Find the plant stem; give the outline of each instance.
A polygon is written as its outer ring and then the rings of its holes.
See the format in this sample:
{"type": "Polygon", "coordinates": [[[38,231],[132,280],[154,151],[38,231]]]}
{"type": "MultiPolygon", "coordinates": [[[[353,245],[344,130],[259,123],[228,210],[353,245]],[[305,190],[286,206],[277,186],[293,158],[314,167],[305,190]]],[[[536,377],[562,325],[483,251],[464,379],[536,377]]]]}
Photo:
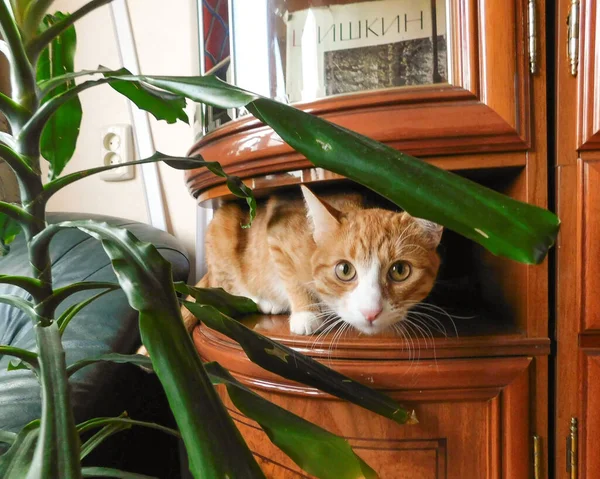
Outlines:
{"type": "Polygon", "coordinates": [[[78,449],[80,443],[71,409],[69,385],[66,374],[65,353],[62,346],[60,333],[57,324],[53,322],[50,326],[43,326],[39,324],[35,326],[37,343],[39,351],[40,379],[42,390],[42,405],[41,428],[32,463],[32,467],[28,473],[27,479],[58,478],[68,479],[81,477],[78,449]]]}
{"type": "MultiPolygon", "coordinates": [[[[41,479],[58,477],[68,479],[77,479],[81,477],[79,437],[75,425],[70,397],[70,389],[67,375],[65,355],[58,326],[54,320],[53,305],[45,300],[53,294],[51,265],[48,242],[37,242],[31,240],[46,229],[46,201],[35,201],[43,192],[40,165],[40,140],[42,128],[25,138],[19,134],[23,125],[31,121],[38,111],[40,102],[33,67],[27,57],[21,35],[12,15],[12,9],[8,0],[0,0],[0,31],[10,52],[12,103],[3,102],[19,114],[15,123],[11,124],[16,142],[12,144],[0,143],[0,157],[4,157],[18,178],[23,212],[20,223],[27,239],[29,258],[33,277],[37,282],[36,293],[32,296],[34,327],[39,355],[39,375],[41,386],[42,412],[40,433],[27,479],[41,479]]],[[[32,9],[24,14],[29,23],[29,31],[37,32],[38,21],[51,1],[41,0],[37,2],[31,2],[32,9]]],[[[7,204],[0,204],[0,210],[15,217],[19,212],[7,204]]]]}

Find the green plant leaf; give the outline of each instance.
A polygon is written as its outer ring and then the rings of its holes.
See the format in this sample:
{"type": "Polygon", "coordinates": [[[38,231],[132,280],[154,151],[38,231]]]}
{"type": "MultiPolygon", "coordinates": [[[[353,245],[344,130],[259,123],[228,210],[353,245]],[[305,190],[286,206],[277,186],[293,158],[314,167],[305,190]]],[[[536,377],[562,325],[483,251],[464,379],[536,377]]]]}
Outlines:
{"type": "Polygon", "coordinates": [[[15,441],[17,437],[17,434],[10,431],[8,431],[0,430],[0,443],[2,443],[12,445],[15,441]]]}
{"type": "MultiPolygon", "coordinates": [[[[7,355],[15,357],[19,359],[23,362],[27,364],[31,369],[37,372],[39,371],[39,367],[38,356],[36,353],[23,349],[10,346],[0,346],[0,356],[7,355]]],[[[21,369],[10,365],[13,363],[9,363],[8,370],[21,369]]]]}
{"type": "Polygon", "coordinates": [[[117,79],[135,82],[140,81],[193,100],[222,108],[245,107],[258,118],[273,128],[283,139],[317,166],[338,173],[366,186],[392,201],[413,215],[439,223],[456,232],[479,243],[493,253],[526,263],[540,263],[554,243],[559,227],[559,219],[550,211],[515,200],[457,175],[440,169],[416,158],[401,153],[380,143],[289,106],[259,96],[227,84],[212,76],[195,77],[137,76],[113,76],[117,79]]]}
{"type": "Polygon", "coordinates": [[[0,284],[7,284],[19,287],[33,296],[39,296],[42,285],[41,281],[37,279],[29,277],[23,276],[0,275],[0,284]]]}
{"type": "Polygon", "coordinates": [[[434,221],[480,244],[493,253],[525,263],[540,263],[554,243],[559,227],[559,220],[552,212],[526,203],[520,202],[452,173],[443,170],[373,140],[330,123],[315,116],[267,99],[260,99],[247,106],[250,112],[269,125],[289,144],[316,165],[355,180],[382,195],[415,216],[434,221]]]}
{"type": "Polygon", "coordinates": [[[376,478],[377,474],[359,457],[354,452],[346,440],[266,400],[243,385],[217,363],[209,363],[204,365],[212,379],[224,384],[233,403],[243,414],[257,422],[268,436],[270,440],[295,462],[304,471],[321,479],[341,479],[376,478]]]}
{"type": "Polygon", "coordinates": [[[37,319],[37,315],[33,307],[32,303],[18,296],[12,295],[0,295],[0,303],[7,304],[19,309],[34,321],[38,320],[37,319]]]}
{"type": "Polygon", "coordinates": [[[70,376],[84,367],[101,361],[104,362],[110,362],[122,364],[128,363],[129,364],[134,364],[143,368],[152,370],[152,363],[149,357],[141,355],[126,355],[115,353],[109,353],[98,357],[81,360],[74,363],[67,368],[67,375],[70,376]]]}
{"type": "MultiPolygon", "coordinates": [[[[50,163],[50,179],[56,178],[62,171],[73,155],[75,150],[82,117],[82,108],[79,98],[75,96],[64,103],[57,109],[44,126],[40,141],[41,154],[50,163]]],[[[38,64],[37,76],[38,82],[48,80],[74,71],[74,58],[76,46],[76,35],[74,26],[70,26],[57,36],[43,52],[38,64]]],[[[59,22],[64,22],[68,15],[58,12],[53,15],[48,15],[43,19],[46,30],[59,22]]],[[[45,99],[44,102],[74,87],[74,80],[55,88],[45,99]]]]}
{"type": "Polygon", "coordinates": [[[72,295],[83,291],[99,289],[107,290],[106,292],[114,291],[120,289],[119,284],[106,282],[77,282],[61,288],[55,289],[52,294],[45,299],[37,308],[44,308],[44,311],[53,313],[58,306],[67,298],[72,295]]]}
{"type": "Polygon", "coordinates": [[[190,286],[182,282],[177,282],[175,286],[176,291],[180,293],[192,296],[198,304],[209,305],[214,307],[225,315],[235,318],[241,316],[251,314],[258,314],[259,310],[255,302],[248,298],[240,296],[231,295],[221,288],[201,288],[190,286]]]}
{"type": "Polygon", "coordinates": [[[157,477],[123,471],[117,469],[102,467],[85,467],[81,469],[83,477],[101,477],[123,479],[158,479],[157,477]]]}
{"type": "Polygon", "coordinates": [[[37,201],[43,202],[47,202],[49,198],[61,189],[76,181],[101,172],[129,165],[136,165],[161,161],[165,162],[170,167],[183,170],[204,167],[216,175],[225,178],[229,189],[235,196],[245,199],[248,205],[250,219],[248,225],[243,226],[250,226],[256,215],[256,201],[250,188],[245,185],[239,177],[226,174],[219,163],[206,161],[199,156],[189,157],[176,157],[157,152],[149,158],[113,165],[103,166],[80,171],[55,179],[44,186],[44,190],[38,197],[37,201]]]}
{"type": "MultiPolygon", "coordinates": [[[[131,429],[132,425],[129,423],[111,423],[104,426],[84,443],[81,448],[80,459],[82,460],[107,439],[111,436],[123,430],[131,429]]],[[[123,418],[127,418],[127,413],[125,412],[118,417],[123,418]]]]}
{"type": "Polygon", "coordinates": [[[26,39],[32,38],[38,31],[47,11],[53,2],[55,0],[23,0],[16,3],[23,5],[25,5],[23,14],[22,15],[22,23],[19,25],[26,39]]]}
{"type": "MultiPolygon", "coordinates": [[[[248,417],[258,422],[275,445],[281,449],[305,471],[322,479],[339,479],[372,478],[377,477],[374,471],[353,452],[347,441],[315,425],[264,399],[237,381],[217,363],[209,363],[204,365],[213,383],[226,385],[230,398],[238,409],[248,417]]],[[[152,370],[152,361],[146,356],[134,355],[107,354],[95,359],[84,360],[74,364],[68,369],[75,371],[86,365],[99,361],[110,361],[118,363],[130,363],[152,370]]]]}
{"type": "Polygon", "coordinates": [[[38,342],[40,371],[39,377],[42,391],[42,416],[40,433],[36,446],[31,467],[27,475],[28,479],[62,478],[68,479],[81,477],[79,457],[79,440],[73,417],[68,379],[66,373],[65,354],[57,324],[53,321],[49,326],[35,325],[37,342],[38,342]]]}
{"type": "Polygon", "coordinates": [[[153,367],[164,388],[170,405],[188,452],[191,472],[198,478],[211,477],[259,478],[264,476],[221,402],[212,385],[183,323],[176,294],[172,284],[171,266],[158,252],[153,245],[141,242],[126,230],[90,221],[72,221],[50,225],[32,240],[34,247],[45,247],[56,232],[64,228],[77,228],[100,240],[111,261],[116,274],[131,306],[139,312],[140,331],[143,342],[152,358],[153,367]]]}
{"type": "Polygon", "coordinates": [[[16,237],[21,231],[21,228],[16,220],[3,213],[0,213],[0,257],[7,255],[10,251],[10,244],[16,237]]]}
{"type": "MultiPolygon", "coordinates": [[[[185,111],[186,101],[183,96],[177,95],[161,90],[149,87],[140,82],[115,81],[110,83],[111,88],[128,98],[131,101],[139,108],[150,113],[158,120],[165,120],[168,124],[175,123],[178,119],[189,125],[189,121],[185,111]]],[[[123,68],[116,71],[112,71],[105,69],[104,77],[127,75],[132,75],[127,69],[123,68]]]]}
{"type": "Polygon", "coordinates": [[[94,418],[78,425],[77,429],[80,434],[89,430],[113,424],[118,424],[134,426],[140,426],[161,431],[177,438],[181,438],[181,434],[176,430],[154,423],[134,420],[127,417],[105,417],[101,418],[94,418]]]}
{"type": "Polygon", "coordinates": [[[414,411],[408,411],[390,398],[351,379],[327,367],[313,359],[268,338],[248,328],[239,322],[223,314],[213,307],[190,302],[182,301],[183,305],[202,322],[211,328],[229,337],[240,344],[250,360],[265,369],[281,376],[313,387],[340,398],[347,400],[364,408],[402,424],[412,424],[417,422],[414,411]]]}
{"type": "Polygon", "coordinates": [[[71,321],[81,310],[94,301],[99,298],[115,290],[112,289],[107,289],[79,303],[69,306],[61,315],[56,321],[59,327],[60,334],[62,335],[71,321]]]}
{"type": "Polygon", "coordinates": [[[31,466],[40,428],[40,420],[35,420],[25,426],[16,436],[11,446],[6,453],[0,456],[0,477],[4,479],[21,479],[25,477],[31,466]]]}

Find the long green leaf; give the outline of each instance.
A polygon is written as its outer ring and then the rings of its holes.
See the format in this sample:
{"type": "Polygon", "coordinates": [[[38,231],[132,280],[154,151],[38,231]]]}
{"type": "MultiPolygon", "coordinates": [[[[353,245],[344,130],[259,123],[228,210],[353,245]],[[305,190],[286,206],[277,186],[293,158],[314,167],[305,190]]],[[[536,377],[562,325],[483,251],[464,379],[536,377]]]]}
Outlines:
{"type": "MultiPolygon", "coordinates": [[[[213,383],[226,385],[231,400],[242,413],[259,423],[274,444],[281,449],[305,471],[322,479],[347,479],[376,477],[374,471],[353,452],[347,441],[267,401],[237,381],[217,363],[207,363],[205,367],[213,383]]],[[[80,361],[69,368],[75,371],[86,365],[99,361],[110,361],[118,363],[130,363],[152,370],[152,363],[148,356],[109,354],[95,359],[80,361]]]]}
{"type": "Polygon", "coordinates": [[[99,362],[109,362],[121,364],[134,364],[146,369],[152,369],[152,362],[148,357],[141,355],[126,355],[115,353],[109,353],[98,357],[81,360],[74,363],[67,368],[67,374],[69,377],[81,369],[89,365],[99,362]]]}
{"type": "Polygon", "coordinates": [[[0,295],[0,303],[7,304],[19,309],[34,321],[37,319],[37,315],[33,307],[32,303],[18,296],[12,295],[0,295]]]}
{"type": "Polygon", "coordinates": [[[201,288],[190,286],[182,282],[177,282],[175,286],[176,291],[183,294],[192,296],[198,304],[213,306],[225,315],[235,318],[240,316],[259,313],[258,307],[255,302],[248,298],[240,296],[231,295],[221,288],[201,288]]]}
{"type": "Polygon", "coordinates": [[[44,307],[44,311],[50,312],[54,312],[57,307],[65,300],[72,295],[83,291],[101,289],[108,290],[105,292],[113,291],[121,288],[117,283],[101,282],[80,282],[78,283],[74,283],[61,288],[55,289],[52,294],[45,299],[38,307],[44,307]]]}
{"type": "Polygon", "coordinates": [[[19,287],[30,294],[35,297],[39,295],[41,291],[42,284],[40,280],[34,278],[22,276],[0,275],[0,284],[7,284],[19,287]]]}
{"type": "MultiPolygon", "coordinates": [[[[111,88],[118,92],[130,100],[139,108],[150,113],[158,120],[164,120],[170,124],[180,120],[187,124],[190,122],[185,111],[186,103],[185,97],[149,87],[140,82],[116,81],[110,83],[111,88]]],[[[123,68],[114,72],[106,69],[105,77],[113,76],[132,75],[127,69],[123,68]]]]}
{"type": "MultiPolygon", "coordinates": [[[[82,460],[107,439],[113,435],[124,430],[131,429],[132,425],[128,423],[111,423],[104,426],[84,443],[81,448],[80,459],[82,460]]],[[[125,412],[120,415],[121,418],[127,417],[127,413],[125,412]]]]}
{"type": "Polygon", "coordinates": [[[3,479],[21,479],[25,477],[31,466],[39,432],[40,424],[40,420],[35,420],[25,426],[14,439],[13,443],[6,453],[0,456],[0,477],[3,479]]]}
{"type": "Polygon", "coordinates": [[[115,290],[111,289],[107,289],[79,303],[69,306],[61,315],[56,321],[59,327],[60,334],[62,335],[73,318],[83,309],[97,299],[115,290]]]}
{"type": "Polygon", "coordinates": [[[4,213],[0,213],[0,256],[6,256],[10,251],[10,245],[21,231],[21,228],[18,222],[4,213]]]}
{"type": "Polygon", "coordinates": [[[230,398],[239,411],[258,423],[272,442],[294,461],[304,471],[321,479],[359,479],[376,478],[377,474],[359,457],[354,452],[347,441],[266,400],[243,385],[217,363],[208,363],[206,368],[210,376],[226,386],[230,398]]]}
{"type": "Polygon", "coordinates": [[[81,469],[83,477],[101,477],[123,479],[158,479],[157,477],[123,471],[117,469],[102,467],[85,467],[81,469]]]}
{"type": "Polygon", "coordinates": [[[0,430],[0,443],[2,443],[12,445],[15,441],[17,437],[17,434],[10,431],[8,431],[0,430]]]}
{"type": "MultiPolygon", "coordinates": [[[[0,345],[0,355],[7,355],[15,357],[28,364],[30,368],[37,372],[39,369],[38,355],[33,352],[19,348],[10,346],[4,346],[0,345]]],[[[16,368],[9,366],[9,370],[13,370],[16,368]]]]}
{"type": "Polygon", "coordinates": [[[176,157],[157,152],[149,158],[113,165],[103,166],[80,171],[55,179],[44,186],[44,190],[38,197],[36,201],[45,203],[53,195],[61,189],[79,180],[101,172],[129,165],[137,165],[162,161],[172,168],[185,170],[194,168],[205,167],[215,174],[226,179],[228,188],[235,196],[245,199],[249,207],[250,213],[250,225],[256,214],[256,202],[251,189],[246,186],[239,177],[227,174],[218,162],[206,161],[199,156],[189,157],[176,157]]]}
{"type": "Polygon", "coordinates": [[[270,126],[289,144],[304,155],[315,165],[343,175],[374,190],[414,215],[439,223],[479,243],[493,253],[526,263],[540,263],[555,240],[559,226],[558,218],[547,210],[515,200],[450,172],[445,171],[372,140],[289,106],[266,99],[220,81],[214,77],[117,76],[112,78],[145,83],[188,98],[222,108],[246,107],[256,116],[270,126]]]}
{"type": "Polygon", "coordinates": [[[183,301],[184,306],[202,322],[239,343],[246,353],[251,361],[265,369],[286,378],[311,386],[340,398],[347,400],[378,414],[393,420],[401,424],[412,424],[417,422],[414,411],[408,411],[390,398],[351,379],[327,367],[313,359],[268,338],[248,328],[239,322],[223,314],[213,307],[190,302],[183,301]]]}
{"type": "Polygon", "coordinates": [[[113,424],[118,424],[134,426],[139,426],[157,430],[180,439],[182,435],[177,431],[167,427],[158,424],[135,420],[125,417],[105,417],[103,418],[98,418],[92,419],[78,425],[77,426],[77,430],[80,434],[89,430],[113,424]]]}
{"type": "Polygon", "coordinates": [[[132,307],[140,312],[140,330],[142,339],[152,358],[153,366],[163,386],[187,449],[192,473],[198,478],[210,477],[251,478],[264,477],[252,455],[222,404],[211,383],[183,323],[177,298],[172,283],[171,266],[158,252],[153,245],[141,242],[126,230],[90,221],[74,221],[51,225],[32,240],[36,247],[42,247],[49,242],[53,235],[62,228],[77,228],[100,240],[111,260],[118,279],[132,307]]]}
{"type": "Polygon", "coordinates": [[[47,326],[36,325],[36,336],[38,343],[40,371],[39,377],[42,388],[42,416],[40,432],[31,467],[27,475],[27,479],[44,479],[49,478],[76,479],[81,477],[79,458],[79,440],[73,417],[68,380],[66,374],[65,354],[62,345],[58,326],[54,322],[47,326]]]}
{"type": "MultiPolygon", "coordinates": [[[[61,105],[48,120],[43,129],[40,142],[41,154],[50,164],[50,178],[52,179],[58,176],[72,157],[75,150],[82,117],[82,107],[79,99],[76,95],[61,105]]],[[[46,81],[54,77],[63,75],[74,71],[74,58],[76,46],[76,35],[74,26],[70,26],[57,36],[43,52],[38,65],[37,77],[38,81],[46,81]]],[[[44,19],[44,24],[47,29],[67,19],[68,15],[58,12],[53,15],[47,15],[44,19]]],[[[71,81],[53,90],[52,94],[45,98],[44,102],[74,87],[74,81],[71,81]]]]}
{"type": "Polygon", "coordinates": [[[41,23],[44,18],[47,11],[54,1],[55,0],[29,0],[24,2],[18,2],[26,4],[22,19],[22,23],[19,25],[24,34],[27,39],[32,38],[37,33],[41,23]]]}
{"type": "Polygon", "coordinates": [[[327,122],[317,117],[270,100],[261,99],[248,106],[249,111],[273,128],[292,147],[303,154],[314,164],[353,179],[377,192],[412,214],[438,223],[482,245],[491,252],[525,263],[540,263],[545,257],[549,248],[554,244],[559,226],[559,219],[550,211],[518,201],[457,175],[450,173],[368,138],[327,122]]]}

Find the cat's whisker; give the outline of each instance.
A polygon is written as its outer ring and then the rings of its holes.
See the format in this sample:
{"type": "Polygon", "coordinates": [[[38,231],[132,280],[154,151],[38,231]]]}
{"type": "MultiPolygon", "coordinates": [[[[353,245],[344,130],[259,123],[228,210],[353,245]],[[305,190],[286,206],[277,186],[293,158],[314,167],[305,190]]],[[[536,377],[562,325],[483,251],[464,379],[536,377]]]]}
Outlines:
{"type": "Polygon", "coordinates": [[[343,322],[342,326],[336,330],[330,343],[328,349],[328,358],[330,362],[332,358],[333,349],[335,345],[336,339],[341,334],[344,329],[348,324],[349,323],[343,322]]]}
{"type": "MultiPolygon", "coordinates": [[[[402,305],[410,305],[410,311],[425,314],[421,311],[415,311],[418,309],[423,309],[431,313],[438,313],[443,315],[449,320],[453,327],[456,337],[459,336],[456,324],[454,319],[472,319],[474,316],[469,317],[463,316],[452,315],[442,308],[436,305],[429,303],[420,302],[418,301],[406,300],[401,302],[402,305]]],[[[437,318],[430,316],[430,320],[436,324],[437,324],[440,329],[443,329],[444,333],[447,333],[446,329],[441,321],[437,318]]]]}
{"type": "Polygon", "coordinates": [[[448,339],[448,335],[445,327],[434,317],[426,313],[412,310],[407,313],[407,317],[409,317],[414,320],[417,320],[420,324],[429,326],[433,327],[434,329],[448,339]]]}
{"type": "Polygon", "coordinates": [[[445,337],[448,337],[445,330],[439,329],[435,323],[432,325],[428,324],[427,320],[431,319],[427,315],[423,316],[423,313],[420,313],[411,311],[407,314],[407,318],[427,329],[432,338],[434,337],[431,327],[435,330],[440,333],[445,337]]]}
{"type": "Polygon", "coordinates": [[[326,325],[325,329],[322,330],[316,337],[312,342],[311,347],[312,347],[318,342],[321,340],[330,332],[341,322],[343,322],[344,321],[340,318],[334,317],[325,322],[324,325],[326,325]],[[332,324],[327,324],[330,323],[332,324]]]}
{"type": "MultiPolygon", "coordinates": [[[[410,320],[411,321],[413,326],[420,330],[425,335],[427,335],[427,333],[431,339],[433,354],[433,356],[434,362],[436,366],[436,370],[440,369],[438,363],[437,358],[437,353],[435,341],[432,333],[428,326],[425,324],[423,324],[423,327],[418,325],[414,321],[414,319],[410,320]],[[424,328],[428,329],[428,333],[427,332],[424,328]]],[[[427,345],[427,340],[426,343],[427,345]]]]}

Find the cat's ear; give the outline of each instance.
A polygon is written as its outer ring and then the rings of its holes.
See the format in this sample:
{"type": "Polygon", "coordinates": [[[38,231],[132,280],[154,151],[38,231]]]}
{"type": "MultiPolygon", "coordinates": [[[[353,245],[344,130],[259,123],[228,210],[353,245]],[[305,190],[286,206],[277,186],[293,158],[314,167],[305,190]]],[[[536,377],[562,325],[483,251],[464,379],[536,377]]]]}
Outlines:
{"type": "Polygon", "coordinates": [[[443,233],[443,226],[440,225],[431,221],[419,218],[413,217],[414,221],[418,224],[422,231],[426,234],[428,246],[432,249],[436,248],[439,244],[443,233]]]}
{"type": "Polygon", "coordinates": [[[339,221],[342,215],[339,211],[320,199],[305,186],[301,184],[301,188],[307,207],[307,215],[311,221],[313,226],[313,238],[317,244],[321,242],[334,233],[339,226],[339,221]]]}

